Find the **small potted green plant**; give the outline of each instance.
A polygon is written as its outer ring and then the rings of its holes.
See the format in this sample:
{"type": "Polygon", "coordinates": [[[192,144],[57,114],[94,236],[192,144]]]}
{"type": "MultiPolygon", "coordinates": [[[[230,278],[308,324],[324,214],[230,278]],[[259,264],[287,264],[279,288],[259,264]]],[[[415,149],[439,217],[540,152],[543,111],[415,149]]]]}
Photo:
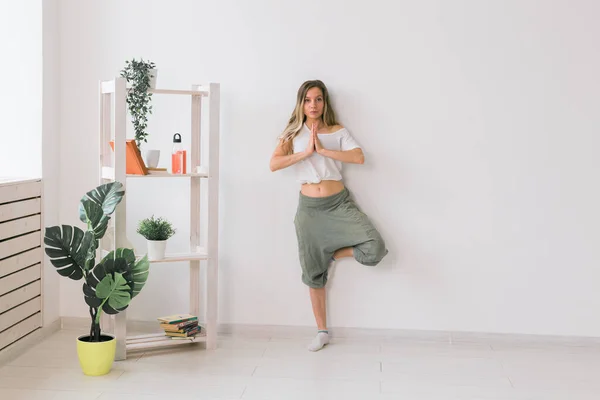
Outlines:
{"type": "Polygon", "coordinates": [[[126,61],[126,65],[121,72],[121,76],[124,77],[130,86],[128,90],[126,101],[128,105],[129,113],[131,114],[135,135],[136,144],[139,148],[143,142],[147,144],[147,115],[152,113],[152,104],[151,106],[152,93],[148,90],[155,87],[157,72],[154,62],[142,60],[138,61],[135,58],[130,61],[126,61]]]}
{"type": "Polygon", "coordinates": [[[45,252],[60,275],[74,280],[84,280],[83,289],[84,299],[88,306],[91,318],[90,333],[77,337],[77,353],[84,374],[94,376],[107,374],[111,369],[115,357],[116,341],[114,336],[100,331],[100,320],[102,312],[109,314],[116,314],[126,309],[133,298],[139,294],[146,282],[149,272],[149,264],[146,257],[139,259],[135,256],[133,249],[118,248],[105,255],[97,262],[97,251],[100,241],[106,233],[111,215],[124,196],[123,185],[119,182],[112,182],[98,186],[85,194],[80,202],[79,217],[86,227],[85,231],[76,226],[66,225],[46,227],[44,236],[45,252]]]}
{"type": "Polygon", "coordinates": [[[156,218],[154,216],[141,220],[138,225],[137,233],[141,235],[147,240],[148,252],[148,259],[152,261],[160,260],[165,257],[166,245],[168,239],[174,235],[176,231],[170,222],[162,217],[156,218]]]}

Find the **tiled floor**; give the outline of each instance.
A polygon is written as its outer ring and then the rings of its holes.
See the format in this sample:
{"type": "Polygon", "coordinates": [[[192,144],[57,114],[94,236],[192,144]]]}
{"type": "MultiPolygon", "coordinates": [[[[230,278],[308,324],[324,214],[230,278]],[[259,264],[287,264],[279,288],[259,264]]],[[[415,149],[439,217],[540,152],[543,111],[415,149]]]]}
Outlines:
{"type": "Polygon", "coordinates": [[[116,362],[112,371],[108,376],[94,378],[83,376],[79,369],[74,340],[79,331],[61,331],[31,349],[19,358],[0,368],[0,399],[114,400],[205,399],[342,399],[473,400],[477,399],[514,400],[583,400],[600,399],[600,348],[559,345],[547,345],[420,342],[406,339],[338,339],[321,352],[311,353],[306,350],[308,339],[232,337],[221,337],[219,349],[209,352],[195,345],[137,355],[123,362],[116,362]]]}

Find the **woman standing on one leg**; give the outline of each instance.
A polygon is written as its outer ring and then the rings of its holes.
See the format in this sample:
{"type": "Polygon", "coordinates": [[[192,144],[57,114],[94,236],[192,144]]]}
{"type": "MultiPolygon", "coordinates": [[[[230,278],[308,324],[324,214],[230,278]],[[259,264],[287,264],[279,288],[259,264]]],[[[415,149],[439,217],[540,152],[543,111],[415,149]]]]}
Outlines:
{"type": "Polygon", "coordinates": [[[364,156],[360,147],[347,130],[338,124],[325,85],[319,80],[305,82],[298,90],[296,107],[282,135],[270,161],[270,170],[275,171],[294,165],[301,186],[300,197],[295,220],[303,282],[309,287],[311,302],[318,329],[317,336],[309,346],[309,350],[318,351],[329,342],[326,320],[326,295],[325,288],[330,264],[335,260],[345,257],[354,257],[359,263],[369,266],[376,266],[388,252],[381,236],[364,213],[356,206],[342,180],[342,163],[364,164],[364,156]]]}

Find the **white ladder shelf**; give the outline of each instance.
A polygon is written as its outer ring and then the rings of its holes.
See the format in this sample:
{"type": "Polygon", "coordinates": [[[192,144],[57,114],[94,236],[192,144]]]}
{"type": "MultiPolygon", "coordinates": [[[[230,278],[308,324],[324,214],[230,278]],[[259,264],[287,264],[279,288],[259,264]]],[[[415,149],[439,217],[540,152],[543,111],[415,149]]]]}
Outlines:
{"type": "MultiPolygon", "coordinates": [[[[116,315],[103,319],[104,325],[109,324],[109,332],[115,334],[117,342],[116,360],[125,360],[129,351],[206,342],[206,348],[210,350],[215,349],[217,345],[218,255],[218,219],[220,86],[217,82],[204,85],[193,85],[190,90],[153,89],[149,91],[155,94],[191,96],[191,172],[184,175],[173,175],[169,173],[160,172],[147,175],[126,175],[126,134],[127,108],[126,99],[127,91],[125,78],[118,77],[112,80],[100,82],[99,93],[100,155],[99,159],[100,167],[99,182],[120,181],[127,193],[127,179],[184,178],[190,180],[190,252],[182,254],[168,254],[163,260],[150,262],[189,262],[190,290],[189,314],[200,316],[200,281],[201,277],[200,262],[206,262],[205,277],[206,281],[204,334],[198,335],[192,340],[174,340],[162,334],[135,336],[127,336],[126,320],[126,310],[116,315]],[[208,169],[201,158],[201,123],[203,116],[208,118],[208,169]],[[207,201],[207,235],[205,243],[200,243],[200,201],[207,201]],[[208,180],[208,190],[201,193],[200,184],[202,179],[208,180]],[[110,140],[114,140],[114,152],[110,146],[110,140]],[[202,102],[204,98],[208,100],[204,107],[202,102]]],[[[127,194],[117,208],[111,220],[112,235],[106,235],[100,247],[105,250],[129,246],[126,234],[126,208],[127,194]]]]}

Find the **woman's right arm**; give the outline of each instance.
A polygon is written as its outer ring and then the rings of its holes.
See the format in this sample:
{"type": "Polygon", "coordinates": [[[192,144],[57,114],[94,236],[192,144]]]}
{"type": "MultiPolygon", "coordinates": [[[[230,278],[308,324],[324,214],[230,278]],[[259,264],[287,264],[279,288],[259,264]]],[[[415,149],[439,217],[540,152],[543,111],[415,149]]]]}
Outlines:
{"type": "Polygon", "coordinates": [[[270,169],[274,172],[278,170],[286,168],[299,162],[311,156],[315,152],[314,142],[311,137],[308,145],[306,150],[304,152],[294,153],[290,155],[286,155],[285,146],[282,141],[280,141],[271,158],[270,163],[270,169]]]}

